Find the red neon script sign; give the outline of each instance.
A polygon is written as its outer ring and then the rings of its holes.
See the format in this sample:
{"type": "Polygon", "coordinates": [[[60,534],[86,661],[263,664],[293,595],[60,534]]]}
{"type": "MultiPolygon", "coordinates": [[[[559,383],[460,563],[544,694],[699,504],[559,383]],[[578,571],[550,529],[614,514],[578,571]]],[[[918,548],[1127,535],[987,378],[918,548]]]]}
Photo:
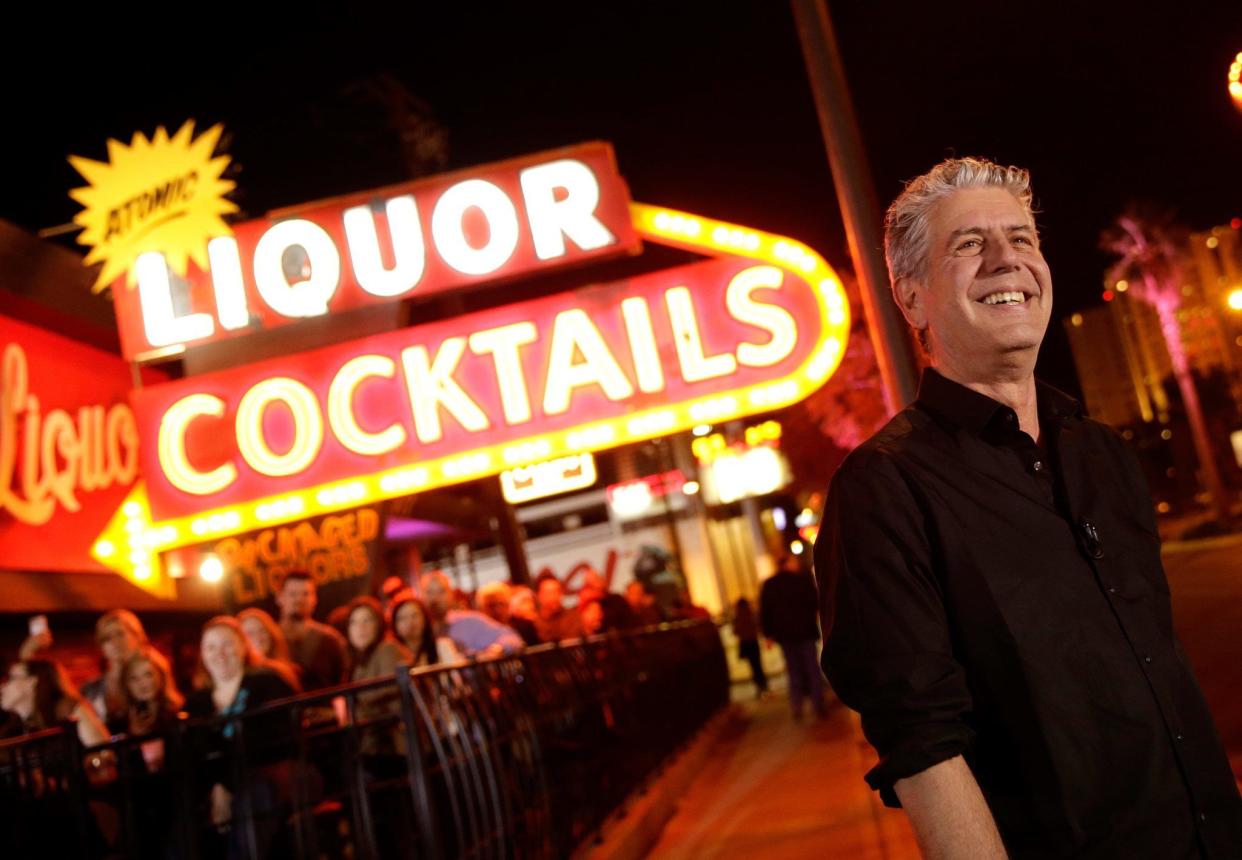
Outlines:
{"type": "Polygon", "coordinates": [[[131,382],[129,368],[115,356],[18,321],[0,317],[0,559],[11,569],[75,571],[104,571],[88,554],[96,536],[112,516],[136,478],[138,466],[138,436],[134,417],[125,398],[131,382]]]}

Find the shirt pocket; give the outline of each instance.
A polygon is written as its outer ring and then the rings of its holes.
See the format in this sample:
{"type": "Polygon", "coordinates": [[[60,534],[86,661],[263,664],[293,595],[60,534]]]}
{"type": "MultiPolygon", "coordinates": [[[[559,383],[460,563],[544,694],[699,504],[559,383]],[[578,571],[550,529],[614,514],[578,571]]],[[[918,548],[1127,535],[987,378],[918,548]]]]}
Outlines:
{"type": "Polygon", "coordinates": [[[1173,635],[1171,596],[1160,558],[1152,544],[1122,544],[1113,551],[1103,572],[1116,583],[1118,598],[1131,606],[1147,609],[1161,634],[1171,639],[1173,635]]]}

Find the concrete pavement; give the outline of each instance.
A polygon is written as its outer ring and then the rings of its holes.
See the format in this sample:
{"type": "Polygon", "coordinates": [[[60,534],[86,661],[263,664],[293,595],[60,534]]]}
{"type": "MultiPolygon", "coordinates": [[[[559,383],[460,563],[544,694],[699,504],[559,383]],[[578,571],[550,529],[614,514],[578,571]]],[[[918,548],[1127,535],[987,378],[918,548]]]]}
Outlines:
{"type": "Polygon", "coordinates": [[[1242,534],[1208,540],[1167,545],[1163,556],[1172,598],[1175,630],[1190,660],[1237,776],[1242,782],[1242,688],[1239,684],[1239,668],[1242,664],[1242,565],[1242,534]]]}
{"type": "Polygon", "coordinates": [[[720,739],[648,857],[664,860],[751,857],[778,860],[848,856],[853,860],[915,860],[919,855],[903,812],[884,808],[862,780],[873,756],[863,740],[854,715],[835,701],[828,719],[794,723],[783,695],[744,704],[746,719],[729,734],[720,739]]]}

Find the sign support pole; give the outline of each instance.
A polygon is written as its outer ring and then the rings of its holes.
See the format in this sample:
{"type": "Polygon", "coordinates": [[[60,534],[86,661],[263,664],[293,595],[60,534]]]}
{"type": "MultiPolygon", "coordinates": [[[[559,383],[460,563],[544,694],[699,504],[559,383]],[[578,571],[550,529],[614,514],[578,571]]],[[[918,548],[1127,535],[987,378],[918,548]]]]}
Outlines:
{"type": "Polygon", "coordinates": [[[525,550],[521,527],[517,519],[515,509],[504,497],[502,488],[498,477],[494,476],[484,480],[482,484],[486,487],[487,504],[494,519],[496,535],[499,539],[509,572],[509,582],[514,585],[532,585],[531,578],[525,550]]]}
{"type": "Polygon", "coordinates": [[[791,0],[800,40],[852,258],[859,282],[870,337],[875,349],[889,413],[893,414],[915,399],[917,388],[916,363],[905,323],[891,297],[886,265],[882,252],[881,217],[830,17],[824,0],[791,0]]]}

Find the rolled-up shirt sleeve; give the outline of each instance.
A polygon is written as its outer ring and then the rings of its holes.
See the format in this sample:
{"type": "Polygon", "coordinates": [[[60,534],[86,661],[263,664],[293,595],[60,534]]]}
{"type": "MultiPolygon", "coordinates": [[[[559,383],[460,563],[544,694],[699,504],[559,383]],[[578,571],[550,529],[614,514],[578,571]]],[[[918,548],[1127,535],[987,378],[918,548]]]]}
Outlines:
{"type": "Polygon", "coordinates": [[[865,779],[889,807],[900,807],[893,784],[964,752],[973,736],[963,717],[971,711],[972,701],[961,666],[954,657],[942,593],[933,569],[932,546],[918,500],[892,458],[880,450],[859,450],[849,457],[833,479],[814,551],[824,642],[822,666],[840,700],[860,714],[864,733],[880,758],[865,779]]]}

